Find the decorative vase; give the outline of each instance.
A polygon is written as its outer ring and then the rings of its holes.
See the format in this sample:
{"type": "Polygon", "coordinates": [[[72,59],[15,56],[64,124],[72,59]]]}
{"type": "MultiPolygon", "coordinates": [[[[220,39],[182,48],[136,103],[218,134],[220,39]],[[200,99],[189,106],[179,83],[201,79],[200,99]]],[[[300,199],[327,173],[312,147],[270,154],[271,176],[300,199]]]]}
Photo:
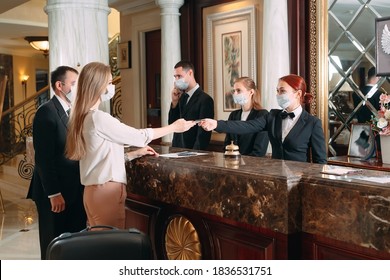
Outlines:
{"type": "Polygon", "coordinates": [[[390,164],[390,136],[386,135],[380,135],[380,141],[381,151],[382,163],[385,164],[390,164]]]}

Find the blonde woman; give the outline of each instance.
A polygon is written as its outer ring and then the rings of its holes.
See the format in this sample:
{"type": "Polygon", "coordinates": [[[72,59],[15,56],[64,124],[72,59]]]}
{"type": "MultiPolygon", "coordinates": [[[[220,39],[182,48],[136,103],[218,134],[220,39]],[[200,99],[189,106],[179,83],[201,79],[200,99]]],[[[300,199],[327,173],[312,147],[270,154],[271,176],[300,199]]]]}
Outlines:
{"type": "MultiPolygon", "coordinates": [[[[228,120],[238,120],[247,121],[261,117],[267,114],[269,112],[260,106],[260,94],[253,80],[248,77],[240,77],[234,81],[234,90],[232,94],[234,103],[239,104],[241,108],[230,113],[228,120]]],[[[243,134],[228,133],[226,134],[224,146],[229,145],[232,141],[239,146],[239,150],[242,155],[259,156],[265,156],[269,142],[267,131],[253,133],[243,134]]]]}
{"type": "Polygon", "coordinates": [[[125,218],[126,178],[124,152],[124,144],[139,147],[145,147],[127,155],[129,157],[139,156],[157,153],[151,148],[145,146],[153,140],[174,132],[183,132],[194,126],[196,122],[180,119],[170,125],[159,128],[136,129],[120,122],[109,114],[98,109],[100,103],[113,97],[115,93],[115,87],[112,83],[112,78],[110,66],[97,62],[92,62],[84,66],[79,76],[75,104],[72,108],[68,129],[66,148],[66,154],[69,159],[80,161],[80,171],[81,183],[85,185],[84,194],[84,204],[90,226],[101,225],[108,225],[123,229],[125,225],[125,218]]]}

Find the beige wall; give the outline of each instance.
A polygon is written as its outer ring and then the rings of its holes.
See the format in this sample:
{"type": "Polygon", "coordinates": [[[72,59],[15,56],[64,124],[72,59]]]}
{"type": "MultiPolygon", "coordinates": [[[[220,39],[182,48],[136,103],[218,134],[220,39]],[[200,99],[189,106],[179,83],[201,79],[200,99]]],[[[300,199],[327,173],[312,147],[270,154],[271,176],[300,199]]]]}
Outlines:
{"type": "Polygon", "coordinates": [[[42,58],[35,57],[31,57],[13,56],[13,74],[14,78],[13,82],[14,86],[14,99],[15,105],[18,104],[24,100],[23,94],[23,90],[21,82],[21,75],[28,75],[29,77],[27,84],[27,98],[35,93],[36,93],[36,85],[35,74],[36,70],[49,70],[49,60],[42,55],[42,58]]]}
{"type": "Polygon", "coordinates": [[[145,77],[145,57],[144,36],[145,32],[156,30],[161,28],[160,17],[160,8],[153,8],[149,10],[137,13],[121,16],[120,24],[121,36],[121,42],[132,41],[132,69],[121,69],[122,87],[122,108],[123,116],[122,121],[131,126],[138,128],[143,128],[147,126],[146,117],[147,110],[146,99],[146,83],[149,77],[145,77]]]}

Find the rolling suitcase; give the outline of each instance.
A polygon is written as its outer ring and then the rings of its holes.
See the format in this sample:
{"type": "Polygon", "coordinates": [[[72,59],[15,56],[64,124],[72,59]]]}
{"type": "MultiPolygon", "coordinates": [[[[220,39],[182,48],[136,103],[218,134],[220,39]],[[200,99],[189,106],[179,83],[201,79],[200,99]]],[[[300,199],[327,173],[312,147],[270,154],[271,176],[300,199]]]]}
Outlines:
{"type": "Polygon", "coordinates": [[[51,260],[145,260],[153,258],[151,243],[149,237],[138,230],[133,228],[126,230],[121,230],[108,226],[95,226],[83,230],[79,232],[73,233],[66,232],[52,240],[47,249],[46,259],[51,260]],[[94,228],[105,229],[96,231],[90,229],[96,229],[94,228]]]}

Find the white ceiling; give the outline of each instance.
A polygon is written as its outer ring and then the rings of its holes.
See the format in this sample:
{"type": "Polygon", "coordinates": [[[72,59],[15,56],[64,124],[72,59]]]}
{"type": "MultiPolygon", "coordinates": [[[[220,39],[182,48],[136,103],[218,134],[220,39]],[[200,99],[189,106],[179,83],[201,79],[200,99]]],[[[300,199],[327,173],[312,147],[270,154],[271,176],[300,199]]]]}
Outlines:
{"type": "MultiPolygon", "coordinates": [[[[48,36],[48,20],[47,15],[43,9],[47,5],[47,0],[0,0],[0,53],[5,54],[24,56],[30,57],[33,56],[41,56],[40,52],[33,49],[23,38],[27,36],[48,36]]],[[[124,11],[128,9],[134,10],[146,4],[150,5],[155,0],[108,0],[109,6],[119,11],[124,11]]],[[[118,23],[118,33],[119,31],[119,21],[118,23]]]]}
{"type": "MultiPolygon", "coordinates": [[[[23,39],[27,36],[48,36],[47,16],[43,9],[46,4],[47,0],[0,0],[0,53],[7,54],[25,56],[37,56],[42,54],[29,46],[28,42],[23,39]]],[[[350,19],[362,2],[366,2],[368,0],[328,0],[328,4],[333,6],[331,10],[340,18],[346,18],[345,23],[350,19]]],[[[108,0],[109,6],[125,14],[131,12],[147,7],[154,6],[154,0],[108,0]]],[[[362,37],[361,40],[366,42],[365,34],[372,34],[374,27],[373,22],[374,15],[370,12],[366,12],[367,23],[359,23],[358,27],[362,37]]],[[[371,0],[370,5],[381,11],[385,15],[390,15],[390,0],[371,0]]],[[[329,34],[329,38],[331,42],[339,36],[340,30],[335,26],[333,21],[330,19],[329,34]]]]}
{"type": "Polygon", "coordinates": [[[24,40],[24,36],[47,36],[48,32],[47,23],[47,15],[43,12],[43,7],[46,3],[46,0],[0,0],[0,53],[24,56],[32,56],[40,54],[29,46],[28,42],[24,40]]]}

